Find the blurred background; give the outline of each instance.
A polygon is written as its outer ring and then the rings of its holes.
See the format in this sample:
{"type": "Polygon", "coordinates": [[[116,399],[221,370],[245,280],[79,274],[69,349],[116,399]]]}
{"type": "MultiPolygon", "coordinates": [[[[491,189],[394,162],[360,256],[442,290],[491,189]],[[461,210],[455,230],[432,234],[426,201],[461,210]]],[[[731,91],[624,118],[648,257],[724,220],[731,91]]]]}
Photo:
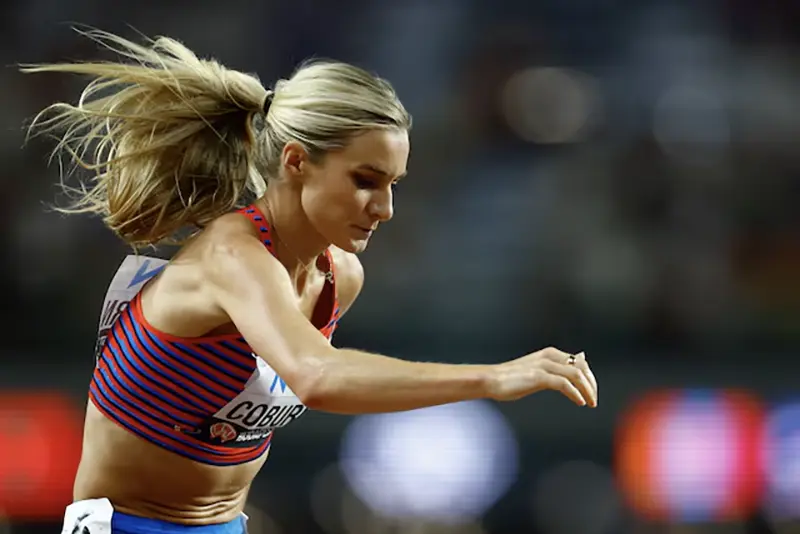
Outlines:
{"type": "Polygon", "coordinates": [[[358,63],[391,80],[415,119],[409,175],[398,190],[395,216],[363,256],[368,279],[362,297],[341,325],[334,342],[415,360],[495,363],[549,345],[587,354],[601,385],[599,409],[580,409],[548,392],[514,404],[468,403],[394,415],[357,418],[312,414],[276,435],[270,459],[254,486],[249,508],[252,534],[512,533],[569,534],[800,532],[800,209],[800,55],[800,3],[793,0],[540,0],[266,1],[7,0],[0,8],[2,127],[0,133],[1,300],[0,393],[0,534],[56,533],[71,495],[98,316],[106,286],[127,251],[95,218],[57,216],[45,208],[55,197],[58,168],[46,166],[47,143],[35,141],[23,149],[23,125],[37,110],[56,100],[77,98],[80,80],[56,76],[23,77],[13,64],[96,57],[95,46],[68,30],[73,21],[124,34],[169,35],[233,68],[257,73],[266,84],[286,75],[306,56],[325,56],[358,63]]]}

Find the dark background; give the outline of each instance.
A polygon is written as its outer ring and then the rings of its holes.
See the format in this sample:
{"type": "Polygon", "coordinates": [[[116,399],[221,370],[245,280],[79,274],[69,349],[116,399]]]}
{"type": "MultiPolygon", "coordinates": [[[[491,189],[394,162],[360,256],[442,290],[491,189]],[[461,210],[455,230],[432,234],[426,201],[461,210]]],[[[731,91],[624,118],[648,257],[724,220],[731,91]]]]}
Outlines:
{"type": "Polygon", "coordinates": [[[53,532],[58,529],[80,443],[80,418],[91,370],[96,324],[107,283],[127,250],[94,218],[57,216],[45,206],[56,197],[57,165],[46,167],[47,144],[36,140],[23,149],[24,122],[53,100],[76,99],[81,81],[70,77],[20,75],[15,63],[96,57],[94,46],[70,31],[68,22],[84,23],[135,38],[133,28],[147,35],[169,35],[235,69],[258,73],[267,85],[312,54],[355,62],[391,80],[415,119],[409,175],[397,191],[395,219],[381,230],[362,259],[366,269],[366,289],[337,332],[336,343],[412,359],[454,362],[498,362],[547,345],[587,353],[601,385],[601,405],[593,412],[546,393],[508,406],[485,405],[510,429],[511,448],[492,452],[500,434],[484,419],[468,420],[471,406],[436,413],[431,427],[424,411],[401,420],[409,427],[373,452],[346,449],[348,428],[372,428],[375,420],[313,414],[276,436],[271,458],[251,492],[252,533],[515,532],[586,534],[665,532],[800,532],[800,410],[794,410],[800,340],[800,150],[799,3],[793,1],[517,0],[257,1],[7,0],[0,8],[2,125],[0,143],[0,295],[0,512],[0,533],[53,532]],[[342,455],[368,460],[375,486],[350,485],[342,455]],[[374,495],[394,487],[404,520],[386,518],[374,495]],[[478,517],[445,528],[429,514],[460,508],[478,517]],[[498,482],[497,500],[473,498],[492,484],[498,482]],[[445,420],[469,428],[447,438],[445,420]],[[646,395],[661,392],[673,399],[660,402],[646,395]]]}

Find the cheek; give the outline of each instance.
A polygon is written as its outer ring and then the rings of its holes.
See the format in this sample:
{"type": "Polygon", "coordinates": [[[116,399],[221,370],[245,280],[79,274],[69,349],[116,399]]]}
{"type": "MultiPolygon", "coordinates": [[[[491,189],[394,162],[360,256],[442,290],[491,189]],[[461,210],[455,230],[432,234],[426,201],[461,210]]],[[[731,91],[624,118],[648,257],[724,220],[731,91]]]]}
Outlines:
{"type": "Polygon", "coordinates": [[[302,195],[302,203],[308,217],[316,225],[333,225],[344,223],[348,224],[359,217],[366,208],[369,201],[369,192],[356,189],[345,184],[335,186],[331,184],[326,187],[305,188],[302,195]]]}

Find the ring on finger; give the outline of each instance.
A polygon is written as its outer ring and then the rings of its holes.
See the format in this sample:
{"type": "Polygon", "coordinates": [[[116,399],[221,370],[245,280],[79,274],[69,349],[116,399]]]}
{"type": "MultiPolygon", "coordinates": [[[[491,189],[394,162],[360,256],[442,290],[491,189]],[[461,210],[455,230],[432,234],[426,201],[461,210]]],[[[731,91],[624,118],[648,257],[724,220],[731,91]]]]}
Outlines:
{"type": "Polygon", "coordinates": [[[575,365],[577,360],[575,356],[573,355],[569,355],[567,361],[567,365],[575,365]]]}

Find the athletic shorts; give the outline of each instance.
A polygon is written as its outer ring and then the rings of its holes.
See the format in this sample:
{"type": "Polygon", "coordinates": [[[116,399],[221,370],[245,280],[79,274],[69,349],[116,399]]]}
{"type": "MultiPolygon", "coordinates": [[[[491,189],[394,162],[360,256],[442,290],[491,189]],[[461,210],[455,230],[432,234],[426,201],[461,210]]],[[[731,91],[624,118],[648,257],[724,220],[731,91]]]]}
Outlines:
{"type": "Polygon", "coordinates": [[[114,511],[112,504],[108,499],[93,499],[76,502],[67,507],[63,526],[61,534],[247,534],[247,517],[243,516],[226,523],[198,526],[189,526],[153,519],[138,517],[114,511]]]}

